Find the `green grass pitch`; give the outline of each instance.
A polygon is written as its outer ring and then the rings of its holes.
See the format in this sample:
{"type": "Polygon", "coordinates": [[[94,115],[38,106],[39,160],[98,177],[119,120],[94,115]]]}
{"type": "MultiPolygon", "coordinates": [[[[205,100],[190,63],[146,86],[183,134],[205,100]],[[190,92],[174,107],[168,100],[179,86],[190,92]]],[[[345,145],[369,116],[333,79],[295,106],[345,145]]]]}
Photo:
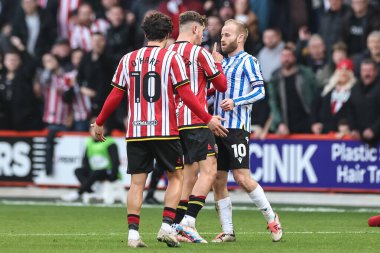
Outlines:
{"type": "MultiPolygon", "coordinates": [[[[233,217],[235,230],[237,237],[237,243],[213,244],[187,244],[183,243],[181,248],[168,248],[165,244],[157,242],[155,238],[161,223],[162,208],[155,207],[143,208],[141,216],[140,232],[143,239],[150,247],[142,249],[131,249],[127,247],[127,234],[126,209],[121,206],[114,207],[82,206],[28,205],[15,205],[2,202],[0,206],[0,252],[92,252],[158,252],[197,252],[201,253],[216,252],[246,253],[253,252],[259,253],[266,252],[316,252],[320,253],[325,252],[343,253],[358,252],[364,253],[371,252],[380,252],[380,228],[371,228],[367,226],[367,218],[375,214],[373,210],[360,212],[349,209],[344,209],[332,212],[295,211],[291,208],[277,207],[284,230],[283,241],[276,243],[272,242],[269,234],[266,230],[266,224],[261,214],[254,207],[250,210],[234,210],[233,217]]],[[[217,214],[211,207],[201,211],[197,224],[198,231],[210,242],[220,230],[217,214]]]]}

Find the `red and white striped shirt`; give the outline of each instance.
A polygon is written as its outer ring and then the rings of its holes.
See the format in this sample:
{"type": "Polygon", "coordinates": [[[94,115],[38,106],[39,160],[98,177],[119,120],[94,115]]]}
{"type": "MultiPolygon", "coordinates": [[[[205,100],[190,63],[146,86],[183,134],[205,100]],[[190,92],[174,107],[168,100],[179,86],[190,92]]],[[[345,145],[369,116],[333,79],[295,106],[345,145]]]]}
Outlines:
{"type": "Polygon", "coordinates": [[[70,42],[71,48],[75,49],[76,48],[80,48],[84,51],[87,52],[91,51],[92,47],[91,42],[91,34],[97,32],[99,32],[105,35],[110,26],[110,25],[106,20],[102,19],[96,19],[91,25],[91,27],[88,27],[80,25],[75,25],[72,30],[71,33],[70,42]]]}
{"type": "Polygon", "coordinates": [[[62,98],[63,93],[66,89],[66,83],[65,78],[63,74],[52,74],[49,82],[43,85],[44,93],[44,109],[43,122],[50,124],[64,124],[65,118],[66,120],[70,113],[70,105],[64,102],[62,98]]]}
{"type": "Polygon", "coordinates": [[[90,115],[91,107],[91,102],[89,97],[81,93],[80,88],[76,80],[77,74],[77,70],[73,70],[73,71],[65,73],[64,75],[66,84],[66,89],[68,89],[72,86],[73,86],[74,92],[74,97],[72,103],[72,108],[74,116],[74,121],[79,121],[88,120],[90,115]]]}
{"type": "Polygon", "coordinates": [[[70,38],[70,36],[71,28],[72,24],[70,24],[69,19],[70,12],[79,8],[81,1],[82,0],[60,0],[59,2],[59,6],[57,19],[58,23],[58,29],[59,37],[64,38],[70,38]]]}
{"type": "MultiPolygon", "coordinates": [[[[207,82],[218,76],[220,73],[211,54],[208,51],[201,47],[188,42],[184,41],[182,42],[177,42],[170,46],[168,50],[177,52],[179,54],[183,57],[186,67],[187,74],[190,79],[191,85],[191,89],[198,99],[203,108],[208,112],[207,99],[207,82]]],[[[197,116],[182,102],[180,97],[177,95],[176,100],[178,112],[178,125],[180,130],[185,129],[201,127],[206,127],[206,124],[197,116]]]]}
{"type": "Polygon", "coordinates": [[[112,80],[114,86],[121,89],[128,91],[128,121],[126,137],[127,141],[140,140],[178,139],[179,137],[176,114],[176,108],[174,96],[174,89],[189,83],[184,63],[181,56],[174,52],[155,46],[147,46],[127,54],[122,58],[112,80]]]}

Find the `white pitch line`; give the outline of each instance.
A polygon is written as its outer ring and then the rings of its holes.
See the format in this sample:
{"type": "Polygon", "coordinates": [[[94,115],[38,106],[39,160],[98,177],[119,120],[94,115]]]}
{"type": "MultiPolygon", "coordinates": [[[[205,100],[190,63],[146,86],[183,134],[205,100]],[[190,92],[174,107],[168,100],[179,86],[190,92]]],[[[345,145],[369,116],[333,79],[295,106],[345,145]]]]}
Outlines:
{"type": "MultiPolygon", "coordinates": [[[[285,206],[280,206],[275,208],[276,211],[293,212],[301,212],[306,213],[310,212],[331,213],[367,213],[376,214],[380,212],[380,208],[356,208],[334,207],[303,207],[301,206],[297,207],[293,206],[289,207],[285,206]]],[[[88,207],[95,207],[118,208],[123,208],[126,206],[123,204],[114,204],[110,205],[104,204],[84,204],[80,202],[74,202],[74,203],[59,201],[55,202],[51,201],[30,201],[8,200],[1,200],[0,204],[7,205],[19,205],[42,206],[59,206],[88,207]]],[[[255,211],[257,210],[253,205],[249,205],[245,206],[235,205],[232,210],[255,211]]],[[[143,208],[153,208],[162,209],[162,206],[152,205],[143,205],[143,208]]],[[[204,206],[203,209],[212,210],[216,207],[209,205],[211,206],[204,206]]]]}
{"type": "MultiPolygon", "coordinates": [[[[89,236],[121,236],[129,234],[126,232],[124,233],[0,233],[0,237],[20,237],[31,236],[40,237],[63,236],[61,237],[68,236],[84,236],[82,237],[89,236]]],[[[319,235],[330,234],[344,234],[342,235],[350,234],[354,234],[358,235],[365,234],[380,234],[380,231],[286,231],[285,234],[315,234],[319,235]]],[[[238,235],[267,235],[269,232],[257,232],[251,231],[253,232],[243,232],[235,233],[238,235]]],[[[156,235],[156,233],[150,232],[142,232],[141,235],[156,235]]],[[[202,232],[202,234],[211,235],[215,235],[217,232],[202,232]]]]}

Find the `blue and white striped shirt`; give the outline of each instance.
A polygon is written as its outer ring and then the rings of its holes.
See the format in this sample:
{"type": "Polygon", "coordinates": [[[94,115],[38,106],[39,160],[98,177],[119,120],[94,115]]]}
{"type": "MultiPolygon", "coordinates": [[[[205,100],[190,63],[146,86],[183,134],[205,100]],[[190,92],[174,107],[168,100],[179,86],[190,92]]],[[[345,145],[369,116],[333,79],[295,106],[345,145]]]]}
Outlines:
{"type": "Polygon", "coordinates": [[[227,120],[221,123],[225,128],[242,129],[250,132],[251,124],[251,119],[252,103],[253,103],[264,98],[265,96],[264,84],[261,69],[257,59],[243,50],[234,56],[224,59],[222,65],[227,81],[227,91],[223,93],[216,91],[214,107],[214,115],[219,115],[227,120]],[[232,111],[225,111],[219,106],[224,99],[233,99],[235,106],[232,111]]]}

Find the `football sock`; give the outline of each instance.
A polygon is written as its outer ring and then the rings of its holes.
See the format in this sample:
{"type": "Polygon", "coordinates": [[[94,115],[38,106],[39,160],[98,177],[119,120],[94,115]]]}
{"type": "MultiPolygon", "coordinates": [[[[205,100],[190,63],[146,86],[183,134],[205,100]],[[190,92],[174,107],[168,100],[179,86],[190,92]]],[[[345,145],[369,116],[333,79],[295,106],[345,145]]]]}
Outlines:
{"type": "Polygon", "coordinates": [[[172,225],[176,214],[176,210],[172,208],[168,207],[164,207],[163,214],[162,224],[163,223],[165,223],[169,225],[170,226],[172,225]]]}
{"type": "Polygon", "coordinates": [[[188,226],[195,227],[195,221],[198,214],[204,205],[206,196],[198,196],[190,195],[187,211],[185,216],[184,219],[186,222],[183,224],[187,223],[188,226]]]}
{"type": "Polygon", "coordinates": [[[188,206],[188,200],[180,200],[180,201],[177,207],[176,211],[176,215],[174,221],[175,224],[179,224],[182,220],[187,210],[188,206]]]}
{"type": "Polygon", "coordinates": [[[275,214],[271,207],[271,206],[265,195],[265,194],[261,186],[259,184],[252,192],[248,193],[248,194],[254,203],[257,207],[262,213],[264,217],[268,223],[272,222],[275,218],[275,214]]]}
{"type": "Polygon", "coordinates": [[[127,218],[128,222],[129,231],[128,238],[130,240],[137,240],[140,238],[138,230],[139,230],[139,225],[140,219],[139,215],[133,214],[128,214],[127,218]]]}
{"type": "Polygon", "coordinates": [[[223,232],[227,234],[232,234],[234,233],[233,229],[232,216],[232,203],[230,197],[227,197],[216,202],[215,205],[216,209],[218,213],[223,232]]]}

